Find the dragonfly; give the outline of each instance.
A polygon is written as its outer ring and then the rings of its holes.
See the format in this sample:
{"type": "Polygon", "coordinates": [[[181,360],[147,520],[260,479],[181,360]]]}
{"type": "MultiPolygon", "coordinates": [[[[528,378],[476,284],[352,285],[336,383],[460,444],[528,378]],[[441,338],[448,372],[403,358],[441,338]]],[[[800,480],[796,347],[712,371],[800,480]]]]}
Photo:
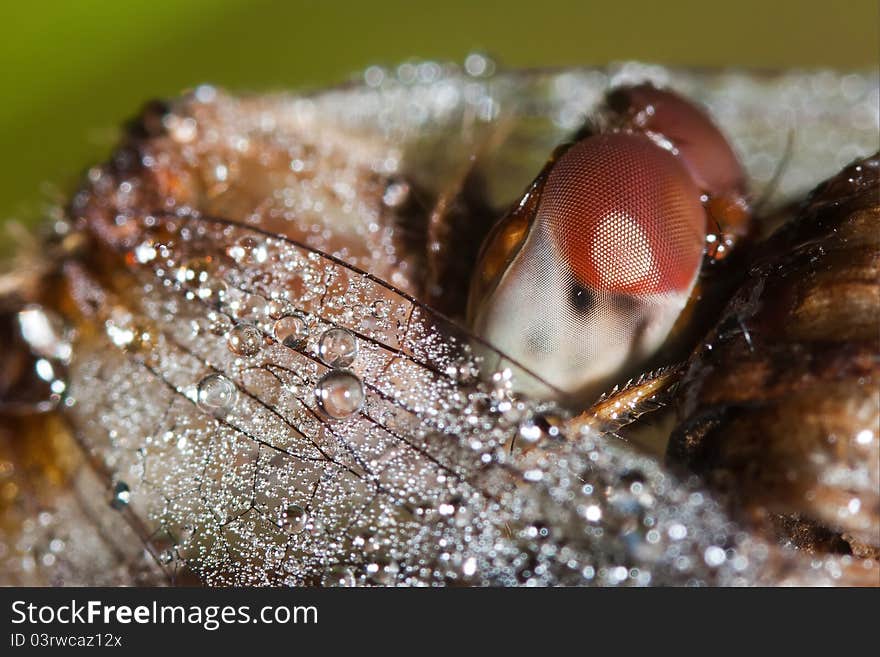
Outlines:
{"type": "Polygon", "coordinates": [[[555,147],[580,131],[612,88],[647,83],[671,89],[704,106],[733,144],[763,215],[782,221],[813,186],[877,147],[877,73],[696,71],[632,62],[597,68],[497,72],[489,59],[473,54],[462,66],[412,61],[393,69],[370,67],[357,82],[313,93],[235,96],[205,84],[173,101],[148,103],[109,162],[91,169],[67,207],[48,222],[46,235],[2,278],[3,309],[14,325],[3,412],[4,523],[0,555],[6,584],[94,585],[149,584],[380,586],[708,585],[869,583],[878,576],[876,562],[846,554],[806,555],[747,527],[708,482],[671,467],[621,433],[648,412],[688,393],[680,367],[667,366],[609,391],[594,405],[573,399],[538,369],[478,336],[463,323],[468,278],[478,258],[480,238],[530,183],[555,147]]]}

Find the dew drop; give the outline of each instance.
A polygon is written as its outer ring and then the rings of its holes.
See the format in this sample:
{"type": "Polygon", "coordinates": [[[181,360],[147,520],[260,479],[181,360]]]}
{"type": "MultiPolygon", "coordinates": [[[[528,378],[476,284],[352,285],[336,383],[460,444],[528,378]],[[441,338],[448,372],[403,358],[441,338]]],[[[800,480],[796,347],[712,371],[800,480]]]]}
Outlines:
{"type": "Polygon", "coordinates": [[[163,119],[163,125],[168,130],[169,134],[173,140],[179,143],[190,143],[196,138],[198,130],[198,125],[194,118],[190,117],[183,117],[172,114],[167,114],[163,119]]]}
{"type": "Polygon", "coordinates": [[[349,417],[360,409],[364,401],[364,391],[362,382],[357,376],[350,372],[343,370],[334,370],[325,374],[316,385],[315,392],[319,406],[324,413],[333,419],[343,419],[349,417]]]}
{"type": "Polygon", "coordinates": [[[39,378],[48,383],[51,383],[56,377],[55,369],[52,365],[51,361],[43,358],[35,360],[34,367],[34,371],[39,378]]]}
{"type": "Polygon", "coordinates": [[[305,527],[309,519],[307,512],[303,508],[298,505],[291,505],[282,511],[280,521],[280,525],[287,533],[292,534],[301,532],[305,527]]]}
{"type": "Polygon", "coordinates": [[[264,298],[255,294],[244,294],[235,300],[229,303],[231,314],[238,319],[243,319],[247,318],[256,320],[261,318],[266,313],[266,303],[264,298]]]}
{"type": "Polygon", "coordinates": [[[179,266],[176,271],[175,277],[179,283],[198,289],[208,281],[215,267],[211,257],[202,257],[200,258],[195,258],[179,266]]]}
{"type": "Polygon", "coordinates": [[[162,565],[166,565],[171,564],[175,560],[176,556],[175,552],[173,548],[168,548],[159,553],[158,560],[162,565]]]}
{"type": "Polygon", "coordinates": [[[473,77],[486,77],[491,76],[495,69],[495,64],[491,59],[480,53],[471,53],[465,58],[464,67],[467,74],[473,77]]]}
{"type": "Polygon", "coordinates": [[[231,409],[235,402],[237,395],[237,390],[233,382],[224,376],[217,374],[213,374],[205,377],[199,382],[197,392],[197,400],[200,407],[204,410],[217,416],[222,416],[231,409]]]}
{"type": "Polygon", "coordinates": [[[399,567],[397,563],[393,562],[385,563],[376,562],[367,564],[366,569],[367,574],[371,582],[383,586],[391,586],[396,580],[399,573],[399,567]]]}
{"type": "Polygon", "coordinates": [[[227,249],[227,254],[237,262],[255,264],[261,264],[266,262],[268,258],[268,250],[265,243],[249,236],[240,239],[232,246],[227,249]]]}
{"type": "Polygon", "coordinates": [[[346,367],[352,364],[357,356],[358,348],[356,337],[349,331],[341,328],[334,328],[326,331],[321,335],[319,346],[319,354],[322,360],[330,367],[346,367]]]}
{"type": "Polygon", "coordinates": [[[873,431],[869,429],[862,429],[856,436],[856,442],[860,445],[869,445],[873,441],[874,435],[873,431]]]}
{"type": "Polygon", "coordinates": [[[287,315],[277,320],[274,325],[273,332],[276,339],[286,347],[294,349],[302,349],[306,344],[309,333],[308,326],[304,318],[298,315],[287,315]]]}
{"type": "Polygon", "coordinates": [[[217,303],[221,303],[224,299],[228,291],[228,287],[226,283],[218,278],[211,278],[204,282],[197,288],[197,294],[201,300],[217,303]]]}
{"type": "Polygon", "coordinates": [[[670,538],[674,540],[683,540],[687,535],[687,527],[681,523],[674,523],[668,528],[667,532],[670,538]]]}
{"type": "Polygon", "coordinates": [[[134,258],[139,264],[145,264],[150,262],[155,259],[158,253],[152,241],[148,240],[136,246],[133,252],[134,258]]]}
{"type": "Polygon", "coordinates": [[[229,169],[227,165],[222,163],[218,163],[214,168],[212,173],[213,173],[214,178],[218,183],[222,183],[228,180],[229,173],[229,169]]]}
{"type": "Polygon", "coordinates": [[[47,358],[56,359],[67,362],[72,354],[72,348],[70,332],[64,325],[63,321],[57,314],[38,306],[30,306],[18,312],[17,316],[21,335],[30,347],[34,354],[47,358]]]}
{"type": "Polygon", "coordinates": [[[519,427],[519,435],[525,442],[534,443],[543,439],[559,439],[562,435],[562,429],[563,421],[560,417],[547,413],[539,414],[522,422],[519,427]]]}
{"type": "Polygon", "coordinates": [[[378,319],[382,319],[387,318],[390,314],[388,303],[378,300],[373,302],[370,307],[372,316],[378,319]]]}
{"type": "Polygon", "coordinates": [[[279,319],[287,314],[288,305],[287,302],[281,299],[270,299],[266,305],[266,313],[268,317],[275,320],[279,319]]]}
{"type": "Polygon", "coordinates": [[[364,73],[364,80],[367,85],[374,88],[381,86],[382,83],[385,77],[385,72],[381,67],[373,65],[366,69],[364,73]]]}
{"type": "Polygon", "coordinates": [[[704,551],[704,562],[711,567],[720,567],[726,560],[727,556],[725,550],[721,547],[712,545],[704,551]]]}
{"type": "Polygon", "coordinates": [[[228,335],[227,344],[230,351],[241,356],[252,356],[258,353],[263,345],[263,336],[260,330],[255,326],[248,324],[240,324],[232,329],[228,335]]]}
{"type": "Polygon", "coordinates": [[[332,566],[325,574],[323,578],[323,585],[329,587],[354,587],[356,584],[356,579],[351,568],[340,566],[332,566]]]}
{"type": "Polygon", "coordinates": [[[410,191],[409,185],[404,182],[395,181],[390,183],[385,189],[382,198],[384,205],[390,208],[397,208],[403,205],[408,199],[410,191]]]}
{"type": "Polygon", "coordinates": [[[110,504],[113,509],[120,510],[128,506],[131,495],[130,488],[124,481],[119,481],[114,486],[110,504]]]}
{"type": "Polygon", "coordinates": [[[233,327],[232,321],[225,315],[220,313],[212,312],[208,314],[208,330],[215,335],[226,335],[233,327]]]}

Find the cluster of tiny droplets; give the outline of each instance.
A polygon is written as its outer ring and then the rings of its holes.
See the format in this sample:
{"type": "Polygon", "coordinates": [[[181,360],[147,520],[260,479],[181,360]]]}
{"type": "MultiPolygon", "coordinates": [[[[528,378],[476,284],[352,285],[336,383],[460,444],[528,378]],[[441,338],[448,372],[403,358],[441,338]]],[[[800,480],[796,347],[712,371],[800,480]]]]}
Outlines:
{"type": "MultiPolygon", "coordinates": [[[[713,583],[732,584],[754,582],[767,557],[766,546],[741,536],[715,503],[695,485],[675,480],[650,458],[636,456],[599,434],[561,439],[554,409],[537,407],[512,395],[513,369],[503,368],[480,380],[461,375],[476,368],[466,338],[403,296],[324,257],[282,240],[267,237],[253,243],[250,229],[196,217],[152,219],[166,237],[163,260],[141,270],[144,294],[133,314],[163,328],[149,358],[120,358],[103,393],[80,399],[75,412],[85,426],[94,425],[96,446],[119,475],[114,504],[130,506],[173,545],[157,553],[184,558],[209,583],[362,585],[467,583],[504,585],[713,583]],[[216,248],[220,235],[263,252],[259,268],[219,263],[195,288],[169,276],[200,250],[216,248]],[[152,435],[135,449],[101,439],[113,424],[130,422],[125,407],[143,403],[144,389],[157,396],[140,420],[152,435]],[[278,321],[269,310],[273,290],[298,290],[277,309],[296,319],[293,343],[273,335],[278,321]],[[218,276],[227,283],[223,299],[207,306],[197,288],[218,276]],[[259,334],[258,349],[243,349],[229,338],[244,327],[259,334]],[[515,436],[539,448],[520,453],[508,449],[515,436]],[[230,317],[219,336],[213,315],[230,317]],[[376,299],[382,297],[384,311],[376,313],[376,299]]],[[[98,359],[84,358],[74,379],[90,381],[98,359]]],[[[110,429],[117,438],[126,430],[110,429]]]]}
{"type": "MultiPolygon", "coordinates": [[[[480,361],[466,333],[388,287],[298,244],[190,212],[137,216],[143,239],[127,253],[140,288],[133,299],[104,299],[104,334],[80,337],[70,363],[69,416],[86,445],[111,473],[108,507],[138,519],[150,550],[164,569],[183,561],[208,584],[438,585],[454,583],[516,585],[581,584],[621,585],[755,583],[770,559],[768,546],[743,534],[696,483],[676,479],[655,462],[601,435],[561,436],[561,412],[516,397],[511,381],[524,374],[500,360],[480,361]],[[510,450],[514,439],[529,449],[510,450]]],[[[520,116],[524,138],[542,157],[596,105],[607,85],[646,79],[671,84],[710,106],[758,182],[767,181],[785,149],[786,127],[797,130],[798,147],[777,198],[798,195],[877,135],[876,79],[872,76],[790,73],[774,79],[729,72],[710,77],[638,64],[551,73],[494,75],[494,63],[478,54],[467,59],[464,74],[432,62],[404,64],[395,71],[371,67],[361,86],[310,97],[268,99],[253,116],[211,87],[200,87],[186,103],[215,108],[232,147],[244,152],[252,129],[283,134],[286,123],[323,126],[322,137],[359,140],[365,133],[393,145],[367,166],[390,179],[380,196],[385,207],[396,207],[407,186],[391,179],[421,166],[418,154],[441,142],[451,162],[433,161],[440,177],[473,142],[466,121],[492,126],[500,116],[520,116]],[[788,117],[782,129],[770,119],[788,117]]],[[[290,187],[273,194],[279,207],[326,214],[326,198],[311,189],[290,187]]],[[[203,126],[184,110],[166,115],[164,125],[180,144],[195,142],[203,126]]],[[[213,162],[207,194],[222,195],[235,181],[239,164],[231,160],[213,162]]],[[[533,175],[532,163],[507,169],[515,157],[502,148],[494,166],[510,172],[510,187],[519,188],[533,175]]],[[[378,215],[337,184],[343,217],[364,213],[368,234],[378,215]]],[[[840,567],[831,559],[814,567],[815,581],[834,580],[840,567]]],[[[299,172],[313,165],[305,154],[290,157],[290,171],[299,172]]],[[[118,184],[120,203],[133,191],[130,180],[118,184]]],[[[382,267],[381,256],[368,255],[358,265],[382,267]]]]}

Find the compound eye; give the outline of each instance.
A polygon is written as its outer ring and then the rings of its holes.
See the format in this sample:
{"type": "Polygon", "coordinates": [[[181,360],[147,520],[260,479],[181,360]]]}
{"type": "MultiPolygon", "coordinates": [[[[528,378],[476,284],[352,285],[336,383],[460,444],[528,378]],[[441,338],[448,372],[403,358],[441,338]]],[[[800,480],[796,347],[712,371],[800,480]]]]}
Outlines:
{"type": "Polygon", "coordinates": [[[572,146],[555,164],[549,174],[536,215],[536,225],[546,232],[577,282],[598,294],[646,296],[669,293],[688,293],[695,280],[702,258],[706,221],[698,190],[685,168],[676,156],[660,147],[643,134],[612,133],[590,137],[572,146]]]}
{"type": "Polygon", "coordinates": [[[612,112],[618,116],[616,122],[628,127],[651,134],[669,142],[678,152],[700,190],[714,197],[743,195],[746,187],[744,171],[726,138],[703,110],[693,103],[671,91],[659,89],[649,84],[628,87],[621,87],[610,92],[607,97],[607,103],[612,112]]]}

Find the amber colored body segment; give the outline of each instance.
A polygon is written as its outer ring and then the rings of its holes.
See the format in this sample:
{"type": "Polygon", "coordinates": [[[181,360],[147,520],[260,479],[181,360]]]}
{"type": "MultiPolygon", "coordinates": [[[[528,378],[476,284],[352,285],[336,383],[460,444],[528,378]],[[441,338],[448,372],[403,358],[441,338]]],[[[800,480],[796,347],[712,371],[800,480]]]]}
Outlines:
{"type": "Polygon", "coordinates": [[[876,556],[880,547],[880,257],[880,162],[876,156],[852,165],[813,192],[797,219],[769,238],[750,270],[750,275],[728,305],[720,323],[693,357],[682,383],[681,424],[670,442],[668,458],[703,475],[711,486],[728,494],[742,518],[809,551],[851,552],[857,556],[876,556]]]}

